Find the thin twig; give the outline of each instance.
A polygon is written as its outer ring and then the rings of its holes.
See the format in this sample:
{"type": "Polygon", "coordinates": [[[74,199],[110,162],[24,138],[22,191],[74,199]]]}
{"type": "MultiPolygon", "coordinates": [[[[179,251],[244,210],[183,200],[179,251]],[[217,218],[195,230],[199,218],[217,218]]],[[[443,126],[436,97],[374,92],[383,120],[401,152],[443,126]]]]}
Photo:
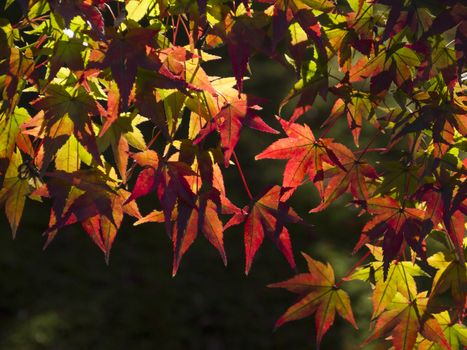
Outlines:
{"type": "Polygon", "coordinates": [[[238,159],[235,151],[233,151],[233,156],[239,172],[241,178],[245,189],[251,201],[253,198],[253,197],[247,183],[242,169],[240,163],[238,159]]]}

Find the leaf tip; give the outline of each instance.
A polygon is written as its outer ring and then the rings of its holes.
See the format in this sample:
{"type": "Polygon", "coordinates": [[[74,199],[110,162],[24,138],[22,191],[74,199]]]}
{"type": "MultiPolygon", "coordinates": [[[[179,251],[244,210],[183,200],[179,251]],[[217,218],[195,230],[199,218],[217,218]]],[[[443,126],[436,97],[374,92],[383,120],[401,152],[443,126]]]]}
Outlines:
{"type": "Polygon", "coordinates": [[[178,270],[178,264],[175,264],[175,262],[172,268],[172,272],[171,275],[173,279],[177,274],[178,270]]]}
{"type": "Polygon", "coordinates": [[[180,259],[179,258],[177,259],[174,255],[174,258],[172,270],[172,277],[175,277],[178,271],[180,263],[180,259]]]}
{"type": "Polygon", "coordinates": [[[274,326],[273,332],[274,330],[274,332],[279,328],[285,323],[285,321],[284,317],[280,317],[276,322],[274,326]]]}

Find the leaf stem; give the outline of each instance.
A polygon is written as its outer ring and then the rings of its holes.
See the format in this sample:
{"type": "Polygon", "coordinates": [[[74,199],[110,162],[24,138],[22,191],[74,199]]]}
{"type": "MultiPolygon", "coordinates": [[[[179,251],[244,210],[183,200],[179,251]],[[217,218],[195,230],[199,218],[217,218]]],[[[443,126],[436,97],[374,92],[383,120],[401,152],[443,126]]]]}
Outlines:
{"type": "Polygon", "coordinates": [[[160,135],[161,134],[161,130],[158,130],[158,131],[155,135],[150,141],[147,145],[146,148],[147,151],[156,141],[160,135]]]}
{"type": "Polygon", "coordinates": [[[324,131],[320,137],[321,139],[325,137],[331,130],[337,122],[339,118],[335,118],[330,124],[331,125],[328,125],[327,129],[324,131]]]}
{"type": "Polygon", "coordinates": [[[375,133],[373,137],[370,140],[366,146],[361,152],[361,153],[357,159],[358,161],[367,153],[370,148],[370,147],[376,139],[376,138],[380,136],[378,133],[375,133]]]}
{"type": "Polygon", "coordinates": [[[356,154],[372,152],[383,152],[387,151],[387,149],[386,147],[383,147],[379,148],[370,148],[363,150],[357,150],[352,153],[356,154]]]}
{"type": "Polygon", "coordinates": [[[236,164],[241,178],[245,189],[248,195],[250,200],[254,199],[253,198],[253,197],[247,183],[242,169],[240,163],[238,159],[235,151],[233,151],[233,154],[234,160],[236,164]]]}

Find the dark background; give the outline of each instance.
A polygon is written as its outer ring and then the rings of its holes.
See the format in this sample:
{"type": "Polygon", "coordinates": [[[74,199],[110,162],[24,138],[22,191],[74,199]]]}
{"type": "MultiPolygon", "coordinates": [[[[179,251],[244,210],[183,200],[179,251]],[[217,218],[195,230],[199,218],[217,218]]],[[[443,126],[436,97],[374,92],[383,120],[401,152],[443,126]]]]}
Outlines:
{"type": "MultiPolygon", "coordinates": [[[[225,243],[229,264],[225,269],[216,250],[201,235],[184,257],[177,277],[171,278],[172,247],[161,224],[148,224],[136,227],[126,218],[113,247],[109,267],[105,262],[102,254],[78,225],[62,230],[47,250],[42,252],[44,239],[41,235],[46,228],[49,213],[47,204],[28,201],[16,240],[12,240],[5,215],[0,213],[0,349],[28,350],[95,349],[315,349],[314,318],[288,323],[273,333],[274,322],[298,298],[287,291],[267,288],[267,284],[290,278],[293,274],[283,257],[267,239],[258,253],[249,276],[244,275],[243,232],[238,228],[226,230],[225,243]]],[[[332,264],[338,278],[342,277],[360,257],[349,255],[363,225],[356,210],[339,201],[321,214],[307,214],[308,210],[318,204],[318,198],[312,185],[305,185],[292,197],[292,204],[299,214],[314,226],[291,225],[289,229],[300,272],[306,271],[300,251],[332,264]]],[[[261,114],[274,128],[281,129],[274,115],[280,100],[290,89],[293,73],[259,56],[251,65],[253,78],[245,83],[247,91],[270,101],[261,114]]],[[[335,325],[324,337],[321,349],[357,349],[367,333],[370,311],[369,286],[359,282],[344,283],[344,289],[350,293],[354,313],[361,331],[357,331],[336,315],[335,325]]],[[[258,165],[253,157],[274,140],[274,136],[244,129],[237,151],[251,189],[255,193],[268,184],[280,183],[285,162],[264,160],[258,165]]],[[[248,201],[236,168],[232,166],[225,172],[227,193],[237,205],[244,206],[248,201]]],[[[311,124],[319,135],[317,127],[327,117],[331,102],[319,99],[312,111],[299,120],[311,124]]],[[[232,75],[229,64],[221,60],[207,68],[209,74],[232,75]]],[[[330,135],[351,146],[351,136],[344,122],[330,135]]],[[[360,143],[365,144],[365,129],[360,143]]],[[[149,212],[149,208],[143,208],[143,215],[149,212]]]]}

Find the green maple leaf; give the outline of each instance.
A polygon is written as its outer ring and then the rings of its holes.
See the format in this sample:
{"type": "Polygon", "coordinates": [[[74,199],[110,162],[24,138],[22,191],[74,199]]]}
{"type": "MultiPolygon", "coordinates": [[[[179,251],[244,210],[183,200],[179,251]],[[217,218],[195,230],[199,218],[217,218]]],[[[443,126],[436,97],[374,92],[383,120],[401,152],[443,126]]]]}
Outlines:
{"type": "Polygon", "coordinates": [[[128,162],[129,151],[131,146],[143,152],[146,148],[146,143],[143,135],[138,127],[138,125],[147,121],[145,117],[133,113],[129,116],[123,114],[116,118],[109,128],[103,134],[104,127],[101,129],[100,134],[101,135],[97,141],[99,152],[102,153],[110,146],[112,150],[120,176],[123,182],[126,182],[126,173],[128,162]]]}
{"type": "Polygon", "coordinates": [[[384,279],[382,248],[370,245],[367,245],[377,261],[370,263],[365,266],[357,268],[355,272],[345,280],[361,280],[366,281],[375,280],[375,284],[372,296],[373,312],[372,319],[378,317],[391,303],[394,299],[397,293],[401,293],[408,298],[415,298],[417,291],[414,277],[419,276],[425,276],[430,277],[419,266],[409,261],[392,262],[389,267],[386,279],[384,279]]]}
{"type": "Polygon", "coordinates": [[[81,164],[82,160],[85,164],[90,165],[92,158],[90,154],[86,150],[77,140],[72,134],[64,145],[58,150],[55,156],[54,162],[56,170],[62,170],[71,173],[80,169],[81,164]]]}
{"type": "Polygon", "coordinates": [[[82,70],[84,67],[84,61],[81,53],[84,51],[85,47],[79,39],[72,38],[68,40],[61,40],[57,42],[54,47],[54,52],[50,60],[50,66],[49,81],[52,80],[60,69],[60,68],[65,66],[74,71],[78,70],[82,70]]]}
{"type": "Polygon", "coordinates": [[[450,349],[439,325],[433,317],[428,321],[424,321],[423,317],[428,299],[426,291],[411,297],[407,297],[400,293],[396,293],[394,299],[387,309],[378,318],[371,334],[364,343],[363,346],[379,338],[391,335],[393,345],[396,350],[412,350],[416,343],[418,332],[422,332],[425,336],[441,344],[446,349],[450,349]]]}
{"type": "Polygon", "coordinates": [[[16,108],[9,116],[5,113],[0,113],[0,183],[1,183],[9,164],[11,158],[15,150],[16,140],[21,133],[20,126],[30,118],[29,114],[25,108],[16,108]]]}
{"type": "Polygon", "coordinates": [[[457,304],[463,305],[466,299],[467,273],[467,263],[464,263],[458,260],[455,254],[451,254],[442,252],[438,252],[427,259],[429,265],[437,269],[436,275],[434,276],[432,288],[430,296],[440,295],[450,289],[452,295],[457,304]]]}
{"type": "Polygon", "coordinates": [[[19,170],[23,163],[19,150],[12,155],[11,161],[5,175],[5,177],[2,188],[0,190],[0,205],[5,205],[5,213],[10,224],[13,237],[15,237],[24,209],[26,197],[31,191],[32,187],[29,183],[29,176],[26,177],[20,174],[19,170]]]}
{"type": "Polygon", "coordinates": [[[412,79],[416,68],[420,65],[421,61],[415,51],[408,47],[401,44],[395,44],[388,48],[380,48],[378,55],[373,55],[369,58],[366,56],[362,57],[349,71],[350,77],[350,82],[356,82],[371,77],[373,77],[384,71],[390,72],[392,80],[396,83],[397,86],[401,86],[405,82],[412,79]]]}
{"type": "MultiPolygon", "coordinates": [[[[454,323],[451,319],[449,312],[445,311],[433,315],[439,324],[442,331],[447,342],[452,350],[461,350],[467,346],[467,327],[460,323],[454,323]]],[[[444,348],[435,342],[431,340],[421,337],[419,337],[419,341],[417,345],[417,350],[440,350],[444,348]]]]}
{"type": "Polygon", "coordinates": [[[99,114],[95,100],[83,88],[73,89],[55,84],[50,84],[47,89],[44,96],[36,100],[31,103],[38,109],[44,111],[44,119],[43,126],[46,132],[44,140],[44,157],[42,169],[46,168],[52,159],[54,155],[66,142],[72,133],[93,157],[96,162],[100,165],[100,155],[98,150],[92,122],[90,115],[95,115],[99,114]]]}

